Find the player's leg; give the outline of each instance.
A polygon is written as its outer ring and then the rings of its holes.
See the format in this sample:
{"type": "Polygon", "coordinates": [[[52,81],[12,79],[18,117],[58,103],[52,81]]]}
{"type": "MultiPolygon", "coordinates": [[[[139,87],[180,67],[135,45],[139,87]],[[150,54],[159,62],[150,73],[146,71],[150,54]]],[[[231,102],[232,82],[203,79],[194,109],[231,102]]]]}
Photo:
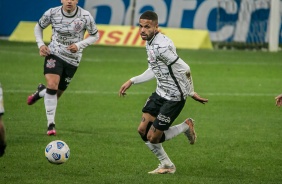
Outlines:
{"type": "Polygon", "coordinates": [[[158,168],[148,173],[153,174],[157,174],[174,173],[176,169],[174,165],[169,158],[167,154],[164,150],[161,143],[159,143],[155,144],[148,141],[148,137],[147,135],[152,125],[155,120],[161,106],[162,102],[160,97],[155,93],[153,93],[149,98],[146,103],[142,110],[143,111],[142,120],[138,128],[138,131],[141,137],[145,142],[147,146],[158,159],[160,162],[158,168]]]}
{"type": "Polygon", "coordinates": [[[163,142],[167,140],[169,140],[178,135],[182,133],[183,133],[187,136],[190,143],[190,144],[194,144],[196,138],[196,134],[194,128],[194,120],[190,118],[186,119],[185,121],[180,124],[174,126],[170,126],[178,116],[182,110],[185,104],[185,101],[166,101],[160,109],[160,113],[157,115],[157,119],[154,122],[153,126],[156,130],[151,131],[150,130],[148,134],[150,143],[151,142],[163,142]],[[157,130],[160,130],[164,132],[160,140],[160,131],[157,130]]]}
{"type": "Polygon", "coordinates": [[[170,127],[168,130],[164,131],[165,137],[164,141],[169,140],[178,135],[182,133],[186,134],[185,135],[188,139],[190,143],[190,144],[194,144],[196,140],[196,133],[194,127],[194,120],[191,118],[189,118],[185,120],[185,121],[180,124],[170,127]]]}
{"type": "Polygon", "coordinates": [[[175,171],[176,170],[174,165],[169,158],[167,154],[164,150],[161,143],[154,144],[149,142],[147,138],[147,134],[152,125],[155,118],[155,117],[151,115],[148,113],[143,113],[142,118],[142,120],[138,128],[138,131],[141,137],[144,141],[146,145],[158,159],[160,162],[160,163],[157,169],[154,170],[149,172],[151,174],[159,174],[170,173],[174,173],[175,171]]]}
{"type": "Polygon", "coordinates": [[[51,54],[45,57],[44,69],[44,73],[46,81],[46,91],[44,95],[44,103],[46,112],[47,122],[47,135],[56,135],[55,124],[55,117],[58,100],[57,94],[59,85],[64,68],[64,61],[56,56],[51,54]]]}
{"type": "Polygon", "coordinates": [[[28,96],[27,100],[27,104],[29,105],[33,105],[36,102],[43,97],[44,97],[45,93],[46,93],[46,89],[45,85],[40,83],[37,88],[35,92],[29,96],[28,96]]]}
{"type": "MultiPolygon", "coordinates": [[[[77,68],[77,67],[71,65],[61,60],[60,61],[61,65],[63,66],[59,68],[63,68],[62,72],[57,72],[62,74],[60,76],[55,74],[47,74],[45,75],[47,83],[47,88],[46,93],[44,99],[47,118],[48,122],[47,124],[48,128],[47,133],[49,135],[56,135],[55,124],[55,116],[58,100],[67,88],[71,81],[71,80],[76,72],[77,68]]],[[[56,71],[60,71],[59,69],[56,71]]]]}
{"type": "MultiPolygon", "coordinates": [[[[37,88],[37,89],[32,95],[28,96],[27,100],[27,104],[30,105],[32,105],[40,99],[44,97],[46,93],[46,86],[44,84],[40,83],[37,88]]],[[[59,89],[58,88],[57,95],[58,100],[62,95],[64,91],[63,91],[59,89]]]]}
{"type": "Polygon", "coordinates": [[[3,96],[3,92],[1,86],[1,82],[0,84],[0,158],[5,152],[6,144],[5,129],[2,117],[4,115],[4,111],[3,96]]]}
{"type": "Polygon", "coordinates": [[[46,112],[47,122],[47,134],[50,135],[56,135],[55,124],[55,117],[58,99],[57,98],[57,94],[58,86],[60,79],[60,75],[54,74],[45,74],[46,82],[47,86],[46,91],[44,98],[44,103],[46,112]]]}
{"type": "Polygon", "coordinates": [[[0,113],[0,157],[4,155],[6,146],[5,131],[4,123],[3,122],[2,117],[3,113],[0,113]]]}
{"type": "Polygon", "coordinates": [[[182,110],[185,104],[185,101],[171,101],[165,100],[161,107],[156,119],[155,120],[152,127],[149,131],[147,136],[149,141],[155,143],[164,142],[165,140],[169,140],[174,137],[184,132],[189,128],[187,124],[183,123],[182,124],[171,127],[171,125],[178,116],[182,110]]]}

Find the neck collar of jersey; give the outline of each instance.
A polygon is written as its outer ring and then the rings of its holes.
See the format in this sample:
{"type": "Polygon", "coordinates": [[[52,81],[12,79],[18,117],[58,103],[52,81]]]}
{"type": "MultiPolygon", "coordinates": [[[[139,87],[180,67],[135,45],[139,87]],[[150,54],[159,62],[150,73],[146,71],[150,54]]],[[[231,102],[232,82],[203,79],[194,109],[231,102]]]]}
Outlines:
{"type": "Polygon", "coordinates": [[[62,14],[66,17],[71,18],[73,17],[77,14],[78,8],[77,6],[76,8],[73,12],[69,13],[63,10],[63,6],[61,9],[62,14]]]}
{"type": "Polygon", "coordinates": [[[148,41],[148,43],[150,46],[156,36],[159,32],[156,32],[152,38],[150,38],[152,39],[148,41]]]}

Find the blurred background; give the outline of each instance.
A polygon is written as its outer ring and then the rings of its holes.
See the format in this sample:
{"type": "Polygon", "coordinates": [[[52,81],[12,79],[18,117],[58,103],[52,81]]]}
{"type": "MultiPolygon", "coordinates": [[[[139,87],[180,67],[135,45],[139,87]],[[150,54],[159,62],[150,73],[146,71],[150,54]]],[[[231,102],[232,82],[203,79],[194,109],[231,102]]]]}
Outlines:
{"type": "MultiPolygon", "coordinates": [[[[279,50],[278,46],[282,44],[282,26],[281,22],[282,8],[282,4],[280,0],[156,0],[152,1],[148,0],[79,0],[79,6],[91,12],[97,24],[112,25],[137,25],[139,17],[144,10],[153,10],[157,12],[159,16],[159,26],[167,28],[185,28],[199,30],[207,30],[214,48],[254,48],[258,49],[271,47],[271,43],[274,51],[279,50]]],[[[20,21],[37,21],[44,12],[49,8],[61,5],[60,0],[24,0],[18,1],[0,0],[0,37],[4,38],[8,38],[12,33],[20,21]]]]}

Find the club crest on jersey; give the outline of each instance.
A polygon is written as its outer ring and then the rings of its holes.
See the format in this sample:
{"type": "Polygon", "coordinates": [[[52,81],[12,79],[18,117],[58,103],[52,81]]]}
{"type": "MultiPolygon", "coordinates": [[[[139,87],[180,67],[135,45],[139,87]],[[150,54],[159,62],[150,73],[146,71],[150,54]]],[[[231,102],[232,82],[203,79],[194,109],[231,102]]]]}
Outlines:
{"type": "Polygon", "coordinates": [[[47,68],[54,68],[55,66],[55,64],[56,60],[55,60],[51,58],[52,59],[48,59],[46,65],[47,68]]]}
{"type": "Polygon", "coordinates": [[[82,22],[74,22],[75,26],[74,27],[74,31],[78,32],[82,30],[82,22]]]}

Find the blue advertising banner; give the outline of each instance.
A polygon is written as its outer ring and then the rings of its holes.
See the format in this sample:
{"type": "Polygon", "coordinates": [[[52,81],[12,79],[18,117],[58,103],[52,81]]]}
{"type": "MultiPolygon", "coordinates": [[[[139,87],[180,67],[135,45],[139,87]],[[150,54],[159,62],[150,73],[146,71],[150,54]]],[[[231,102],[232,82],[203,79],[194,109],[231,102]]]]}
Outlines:
{"type": "MultiPolygon", "coordinates": [[[[152,10],[158,13],[159,19],[159,24],[161,27],[184,28],[200,29],[208,31],[212,41],[223,42],[236,42],[259,43],[264,43],[268,42],[268,31],[270,8],[270,0],[181,0],[95,0],[79,0],[79,5],[89,11],[93,16],[97,24],[122,25],[138,25],[138,20],[141,13],[147,10],[152,10]]],[[[49,8],[61,5],[60,0],[25,0],[16,2],[4,0],[0,2],[0,21],[1,25],[0,30],[0,36],[9,36],[20,21],[37,21],[44,12],[49,8]]],[[[282,44],[282,31],[281,20],[276,21],[280,26],[279,37],[282,44]]],[[[280,5],[280,12],[282,12],[282,5],[280,5]]]]}

